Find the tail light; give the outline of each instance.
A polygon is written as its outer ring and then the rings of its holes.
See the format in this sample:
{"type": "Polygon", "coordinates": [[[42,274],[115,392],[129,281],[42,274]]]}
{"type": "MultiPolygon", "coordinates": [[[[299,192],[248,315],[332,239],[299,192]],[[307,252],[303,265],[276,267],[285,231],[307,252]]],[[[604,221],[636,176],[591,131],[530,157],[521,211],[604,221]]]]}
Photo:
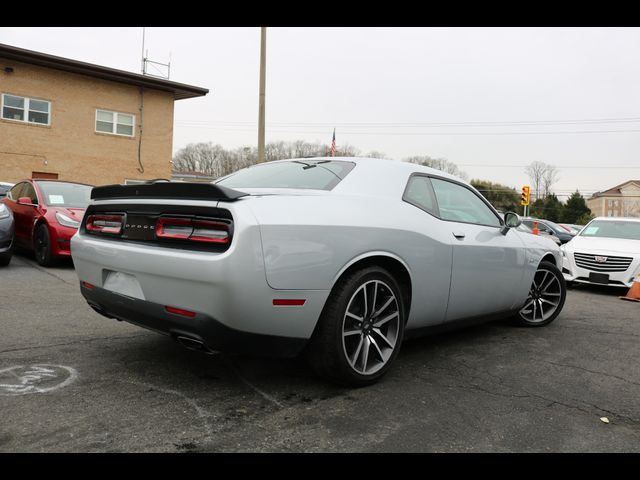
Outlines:
{"type": "Polygon", "coordinates": [[[183,218],[161,217],[156,221],[155,232],[157,238],[174,239],[208,243],[224,244],[228,244],[230,240],[230,225],[221,221],[192,218],[183,218]]]}
{"type": "Polygon", "coordinates": [[[107,215],[93,214],[88,216],[85,226],[86,230],[90,232],[112,234],[117,235],[121,233],[123,224],[124,216],[122,215],[107,215]]]}

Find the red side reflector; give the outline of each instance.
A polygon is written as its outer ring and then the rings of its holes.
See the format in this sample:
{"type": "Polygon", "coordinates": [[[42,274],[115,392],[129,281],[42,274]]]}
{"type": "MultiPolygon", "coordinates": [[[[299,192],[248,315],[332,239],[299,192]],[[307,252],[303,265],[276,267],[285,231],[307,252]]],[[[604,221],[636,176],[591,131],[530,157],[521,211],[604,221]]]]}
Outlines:
{"type": "Polygon", "coordinates": [[[94,285],[91,284],[85,281],[82,281],[81,284],[86,288],[92,290],[90,289],[94,289],[94,285]]]}
{"type": "Polygon", "coordinates": [[[165,305],[165,310],[170,313],[192,318],[196,316],[196,313],[194,312],[174,307],[166,306],[165,305]]]}
{"type": "Polygon", "coordinates": [[[301,306],[305,304],[306,300],[304,299],[273,299],[273,305],[276,306],[301,306]]]}

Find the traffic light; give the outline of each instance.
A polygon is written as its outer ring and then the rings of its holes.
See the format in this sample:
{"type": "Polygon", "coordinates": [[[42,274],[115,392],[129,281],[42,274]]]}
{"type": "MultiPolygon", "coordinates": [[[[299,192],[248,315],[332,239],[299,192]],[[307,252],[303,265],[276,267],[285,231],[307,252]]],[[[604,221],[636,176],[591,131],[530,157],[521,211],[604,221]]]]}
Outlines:
{"type": "Polygon", "coordinates": [[[522,188],[521,201],[521,205],[524,206],[528,206],[530,202],[530,186],[523,186],[522,188]]]}

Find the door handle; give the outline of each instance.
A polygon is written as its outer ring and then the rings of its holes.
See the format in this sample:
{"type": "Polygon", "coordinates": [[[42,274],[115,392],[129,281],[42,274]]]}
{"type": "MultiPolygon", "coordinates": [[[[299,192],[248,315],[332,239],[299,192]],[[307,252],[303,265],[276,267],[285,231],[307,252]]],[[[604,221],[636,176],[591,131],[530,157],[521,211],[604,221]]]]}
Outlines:
{"type": "Polygon", "coordinates": [[[464,239],[466,235],[465,234],[464,232],[456,232],[454,231],[453,233],[454,237],[460,240],[464,239]]]}

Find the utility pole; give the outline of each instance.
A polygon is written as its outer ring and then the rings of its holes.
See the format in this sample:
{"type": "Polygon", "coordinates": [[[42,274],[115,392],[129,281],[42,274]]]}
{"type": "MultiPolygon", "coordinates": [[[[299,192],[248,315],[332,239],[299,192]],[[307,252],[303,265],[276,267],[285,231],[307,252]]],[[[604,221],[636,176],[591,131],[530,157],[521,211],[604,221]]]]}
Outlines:
{"type": "Polygon", "coordinates": [[[259,99],[259,112],[258,135],[258,157],[257,162],[259,163],[264,162],[265,158],[265,94],[266,72],[266,27],[261,27],[261,37],[260,60],[260,76],[259,99]]]}

